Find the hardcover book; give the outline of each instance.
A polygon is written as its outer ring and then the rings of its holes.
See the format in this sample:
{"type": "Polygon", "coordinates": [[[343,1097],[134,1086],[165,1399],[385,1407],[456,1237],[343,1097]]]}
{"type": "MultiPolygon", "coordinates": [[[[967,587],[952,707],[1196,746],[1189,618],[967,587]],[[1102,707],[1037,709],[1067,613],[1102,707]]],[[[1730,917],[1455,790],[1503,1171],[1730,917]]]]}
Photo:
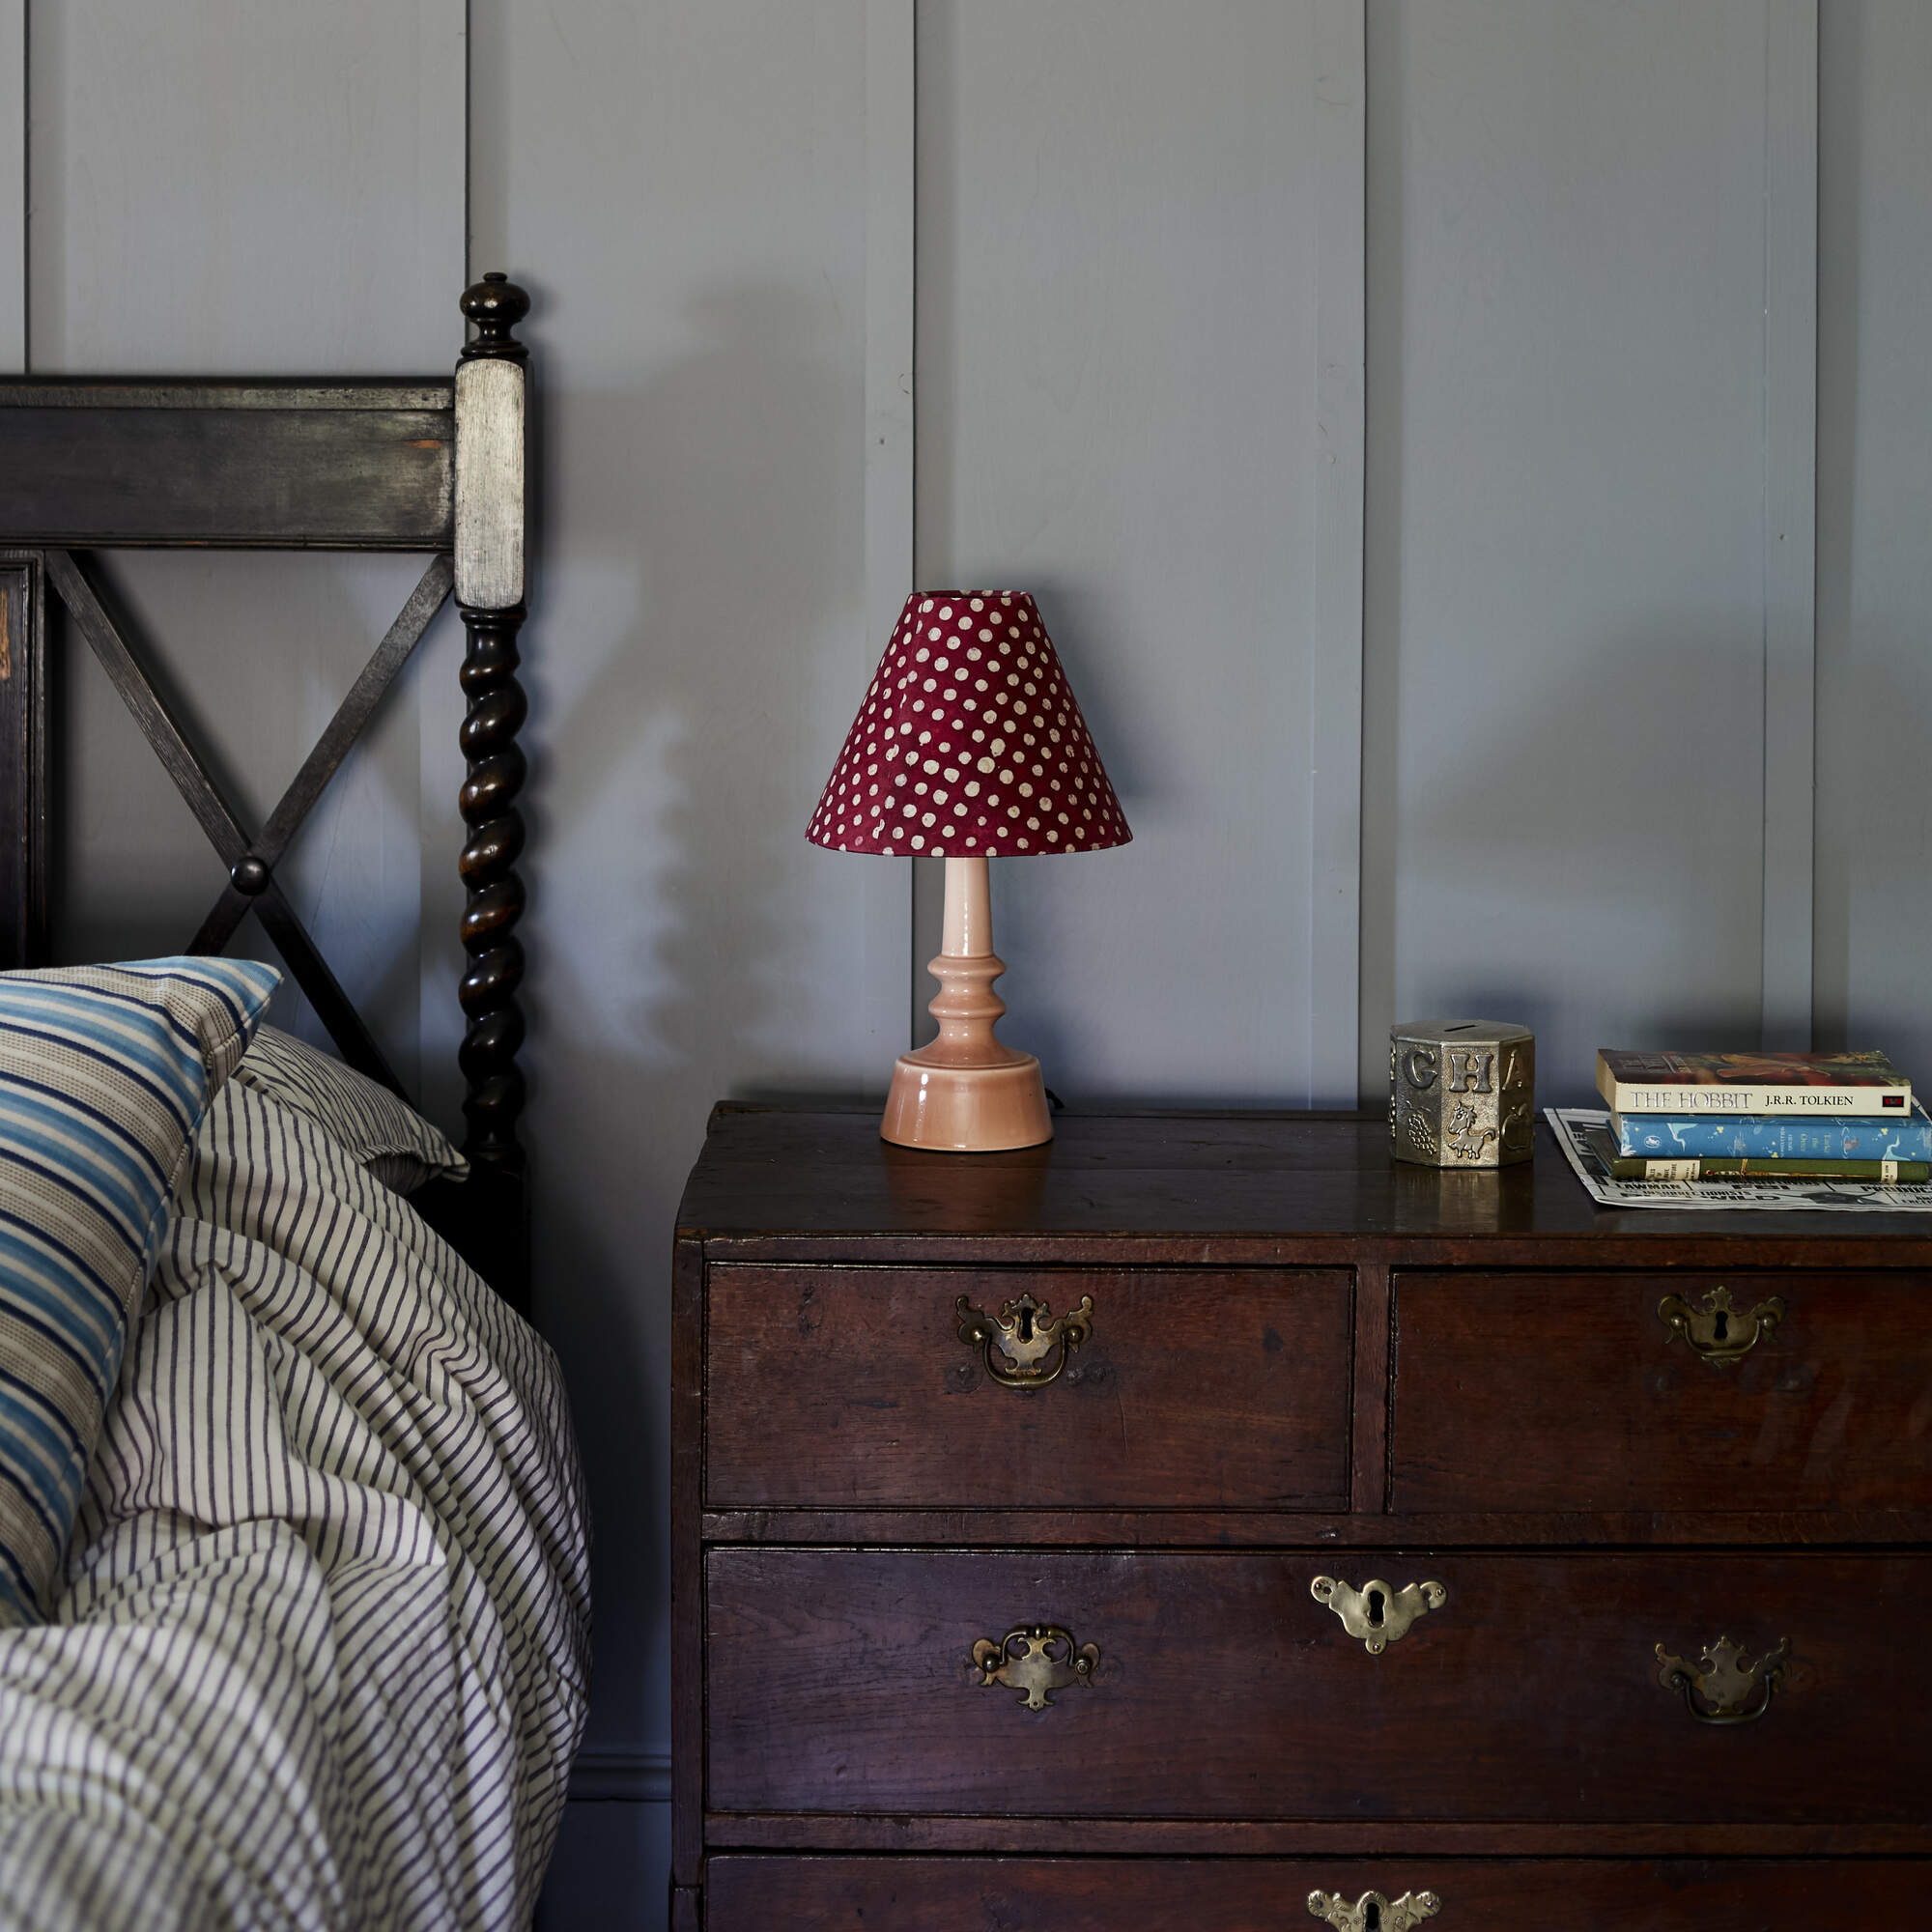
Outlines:
{"type": "Polygon", "coordinates": [[[1608,1127],[1583,1127],[1577,1136],[1614,1180],[1678,1181],[1707,1179],[1752,1180],[1866,1180],[1889,1183],[1923,1184],[1932,1177],[1932,1165],[1923,1160],[1885,1158],[1854,1159],[1808,1158],[1768,1159],[1751,1156],[1627,1156],[1619,1153],[1616,1137],[1608,1127]]]}
{"type": "Polygon", "coordinates": [[[1674,1113],[1611,1115],[1620,1156],[1872,1160],[1932,1160],[1932,1119],[1916,1099],[1908,1117],[1792,1113],[1767,1116],[1674,1113]]]}
{"type": "Polygon", "coordinates": [[[1822,1054],[1757,1052],[1646,1052],[1602,1048],[1598,1057],[1598,1090],[1616,1114],[1793,1114],[1910,1117],[1911,1083],[1877,1051],[1822,1054]]]}

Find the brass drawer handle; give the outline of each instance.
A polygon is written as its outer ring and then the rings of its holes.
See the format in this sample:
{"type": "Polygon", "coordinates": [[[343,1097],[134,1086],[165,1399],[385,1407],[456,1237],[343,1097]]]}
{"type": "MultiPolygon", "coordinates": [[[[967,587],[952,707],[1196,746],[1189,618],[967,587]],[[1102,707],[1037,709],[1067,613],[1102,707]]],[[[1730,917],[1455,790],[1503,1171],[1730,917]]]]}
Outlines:
{"type": "Polygon", "coordinates": [[[1715,1368],[1728,1367],[1739,1361],[1780,1323],[1787,1306],[1779,1296],[1769,1296],[1746,1312],[1735,1311],[1729,1290],[1721,1284],[1704,1296],[1702,1310],[1694,1309],[1679,1294],[1667,1294],[1659,1302],[1658,1313],[1673,1339],[1682,1334],[1694,1353],[1715,1368]]]}
{"type": "Polygon", "coordinates": [[[1398,1592],[1382,1579],[1371,1579],[1358,1589],[1328,1576],[1319,1576],[1310,1582],[1311,1595],[1337,1614],[1349,1635],[1362,1639],[1369,1654],[1379,1655],[1389,1643],[1400,1640],[1422,1615],[1441,1607],[1446,1601],[1446,1586],[1435,1580],[1407,1584],[1398,1592]]]}
{"type": "Polygon", "coordinates": [[[1340,1894],[1316,1889],[1307,1896],[1309,1914],[1343,1932],[1406,1932],[1440,1912],[1440,1896],[1430,1890],[1405,1893],[1392,1901],[1377,1890],[1366,1891],[1352,1906],[1340,1894]]]}
{"type": "Polygon", "coordinates": [[[1024,1292],[1002,1305],[998,1318],[990,1318],[961,1294],[955,1304],[958,1339],[982,1350],[988,1376],[1006,1387],[1023,1389],[1043,1387],[1059,1376],[1070,1352],[1091,1338],[1094,1310],[1092,1295],[1083,1294],[1078,1306],[1062,1316],[1053,1316],[1049,1304],[1024,1292]]]}
{"type": "Polygon", "coordinates": [[[997,1684],[1020,1692],[1019,1701],[1032,1711],[1051,1707],[1050,1691],[1077,1685],[1089,1688],[1101,1655],[1094,1644],[1078,1645],[1070,1633],[1060,1626],[1037,1625],[1013,1628],[1000,1643],[982,1637],[974,1644],[971,1661],[981,1672],[981,1689],[997,1684]]]}
{"type": "Polygon", "coordinates": [[[1707,1724],[1734,1725],[1756,1721],[1767,1713],[1788,1662],[1788,1640],[1782,1639],[1760,1659],[1747,1661],[1741,1646],[1723,1635],[1701,1652],[1702,1669],[1695,1669],[1682,1658],[1667,1652],[1661,1642],[1654,1650],[1662,1667],[1658,1679],[1662,1688],[1680,1690],[1691,1717],[1707,1724]],[[1752,1704],[1753,1692],[1762,1692],[1752,1704]]]}

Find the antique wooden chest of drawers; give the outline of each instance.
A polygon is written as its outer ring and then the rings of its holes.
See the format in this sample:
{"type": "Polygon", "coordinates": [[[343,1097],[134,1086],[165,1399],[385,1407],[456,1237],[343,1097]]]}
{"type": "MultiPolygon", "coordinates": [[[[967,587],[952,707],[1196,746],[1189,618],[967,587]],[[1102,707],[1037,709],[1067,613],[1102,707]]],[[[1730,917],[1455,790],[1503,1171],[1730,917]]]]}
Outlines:
{"type": "Polygon", "coordinates": [[[676,1246],[673,1404],[674,1927],[737,1932],[820,1926],[928,1932],[1247,1932],[1313,1920],[1350,1928],[1784,1928],[1917,1923],[1932,1853],[1932,1216],[1610,1213],[1595,1208],[1546,1139],[1531,1165],[1470,1175],[1392,1164],[1381,1123],[1304,1115],[1064,1116],[1048,1148],[956,1158],[886,1146],[870,1114],[721,1107],[684,1200],[676,1246]]]}

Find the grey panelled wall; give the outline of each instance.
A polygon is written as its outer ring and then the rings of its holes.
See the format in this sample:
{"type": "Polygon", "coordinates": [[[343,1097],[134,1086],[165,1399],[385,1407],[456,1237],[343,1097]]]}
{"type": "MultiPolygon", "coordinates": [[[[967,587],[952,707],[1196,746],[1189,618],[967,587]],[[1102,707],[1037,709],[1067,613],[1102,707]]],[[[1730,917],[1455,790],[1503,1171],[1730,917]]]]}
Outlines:
{"type": "MultiPolygon", "coordinates": [[[[1318,481],[1336,445],[1358,458],[1361,422],[1324,422],[1319,369],[1324,280],[1362,277],[1360,227],[1325,257],[1318,200],[1328,145],[1351,140],[1350,172],[1360,178],[1361,42],[1319,31],[1339,10],[1312,4],[921,0],[920,36],[917,556],[923,585],[1009,585],[1033,590],[1128,814],[1135,842],[1106,854],[995,864],[996,943],[1009,962],[1008,1039],[1039,1055],[1049,1086],[1071,1098],[1214,1095],[1266,1105],[1352,1099],[1353,867],[1343,913],[1347,1009],[1314,1016],[1311,990],[1334,926],[1311,916],[1316,853],[1333,807],[1311,783],[1311,730],[1324,652],[1359,654],[1359,631],[1322,633],[1322,572],[1360,583],[1359,552],[1322,553],[1318,481]],[[1327,102],[1355,110],[1338,130],[1327,102]]],[[[1344,711],[1320,721],[1352,741],[1360,703],[1351,685],[1344,711]]],[[[1352,847],[1353,782],[1344,795],[1352,847]]]]}
{"type": "Polygon", "coordinates": [[[26,352],[26,237],[27,152],[25,0],[0,0],[0,374],[24,372],[26,352]]]}
{"type": "Polygon", "coordinates": [[[1810,787],[1809,763],[1767,766],[1767,633],[1773,615],[1769,530],[1767,267],[1776,142],[1766,75],[1785,8],[1759,0],[1419,0],[1370,9],[1369,410],[1366,629],[1363,1092],[1385,1082],[1388,1019],[1471,1009],[1534,1025],[1544,1099],[1586,1099],[1599,1044],[1757,1043],[1764,997],[1767,785],[1810,787]]]}
{"type": "Polygon", "coordinates": [[[1883,1040],[1918,1077],[1932,1082],[1932,1009],[1925,998],[1927,950],[1932,947],[1932,885],[1926,861],[1932,804],[1922,778],[1932,735],[1932,11],[1919,0],[1826,0],[1820,68],[1820,279],[1818,475],[1818,623],[1817,1022],[1821,1046],[1883,1040]]]}
{"type": "MultiPolygon", "coordinates": [[[[192,0],[35,0],[29,21],[32,215],[25,300],[33,372],[446,372],[461,335],[452,294],[464,286],[464,0],[352,0],[325,10],[287,0],[229,9],[192,0]]],[[[119,555],[111,571],[145,634],[216,743],[233,790],[259,824],[421,573],[412,559],[173,554],[119,555]]],[[[461,633],[443,616],[365,744],[325,797],[291,856],[298,907],[408,1079],[419,1066],[419,914],[424,871],[453,872],[454,841],[417,838],[423,799],[417,694],[425,666],[450,687],[461,633]]],[[[64,653],[56,687],[62,788],[54,898],[55,940],[62,957],[178,951],[224,882],[220,867],[89,653],[64,653]]],[[[429,801],[442,824],[454,783],[429,801]]],[[[279,1017],[303,1020],[291,990],[279,1017]]]]}
{"type": "MultiPolygon", "coordinates": [[[[1932,1026],[1915,1004],[1928,816],[1910,781],[1932,727],[1932,26],[1919,1],[1700,0],[348,0],[330,9],[223,0],[0,0],[0,124],[34,123],[30,171],[0,152],[0,262],[30,258],[24,288],[0,267],[0,360],[44,368],[446,369],[467,270],[504,265],[533,289],[541,469],[531,595],[531,1071],[539,1310],[572,1378],[599,1520],[597,1714],[549,1907],[557,1925],[651,1918],[663,1879],[666,1243],[679,1180],[718,1094],[878,1092],[926,984],[906,867],[809,849],[802,827],[900,598],[917,575],[1019,581],[1038,593],[1139,837],[1123,852],[999,869],[1012,1022],[1068,1096],[1304,1103],[1378,1090],[1390,1019],[1478,1005],[1537,1025],[1547,1099],[1584,1093],[1595,1045],[1789,1032],[1885,1041],[1932,1075],[1932,1026]]],[[[442,636],[311,836],[303,898],[379,993],[385,1033],[447,1116],[455,964],[453,638],[442,636]]],[[[379,564],[156,557],[125,578],[172,659],[222,678],[238,785],[265,796],[401,593],[379,564]],[[249,661],[266,634],[296,647],[299,676],[249,661]]],[[[63,908],[70,948],[112,952],[171,938],[213,882],[185,815],[83,666],[69,690],[76,873],[63,908]],[[148,892],[128,922],[101,889],[148,892]]]]}

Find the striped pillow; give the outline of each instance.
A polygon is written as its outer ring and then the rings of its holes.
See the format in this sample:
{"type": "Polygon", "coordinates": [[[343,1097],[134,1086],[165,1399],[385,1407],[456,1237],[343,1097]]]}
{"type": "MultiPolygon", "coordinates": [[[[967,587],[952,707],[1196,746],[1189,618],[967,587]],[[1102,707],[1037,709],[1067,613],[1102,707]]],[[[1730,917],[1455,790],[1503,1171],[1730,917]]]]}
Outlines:
{"type": "Polygon", "coordinates": [[[263,1025],[234,1074],[237,1082],[284,1104],[314,1122],[345,1148],[365,1170],[394,1192],[408,1194],[434,1179],[462,1177],[469,1163],[441,1133],[392,1093],[326,1053],[280,1030],[263,1025]]]}
{"type": "Polygon", "coordinates": [[[37,1621],[44,1613],[138,1298],[166,1228],[173,1191],[213,1093],[234,1069],[280,976],[272,967],[242,961],[182,958],[0,976],[0,1628],[37,1621]]]}

